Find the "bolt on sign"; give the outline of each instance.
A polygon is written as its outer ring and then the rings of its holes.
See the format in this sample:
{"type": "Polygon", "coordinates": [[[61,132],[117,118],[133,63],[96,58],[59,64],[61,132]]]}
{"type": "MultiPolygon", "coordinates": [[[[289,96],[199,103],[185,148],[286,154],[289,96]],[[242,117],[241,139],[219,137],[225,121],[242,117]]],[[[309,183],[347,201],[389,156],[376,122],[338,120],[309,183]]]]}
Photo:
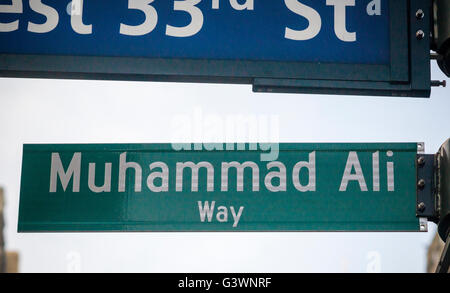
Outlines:
{"type": "Polygon", "coordinates": [[[49,3],[38,0],[9,0],[0,5],[0,77],[26,77],[174,81],[235,83],[252,84],[254,91],[403,96],[426,97],[430,96],[430,34],[431,0],[195,0],[116,0],[104,1],[62,0],[49,3]]]}
{"type": "Polygon", "coordinates": [[[351,143],[346,144],[280,144],[277,148],[277,159],[270,161],[261,160],[263,150],[247,145],[232,149],[229,144],[217,144],[214,151],[198,151],[167,144],[24,145],[23,156],[18,231],[23,232],[142,231],[422,231],[416,214],[417,158],[418,143],[351,143]]]}

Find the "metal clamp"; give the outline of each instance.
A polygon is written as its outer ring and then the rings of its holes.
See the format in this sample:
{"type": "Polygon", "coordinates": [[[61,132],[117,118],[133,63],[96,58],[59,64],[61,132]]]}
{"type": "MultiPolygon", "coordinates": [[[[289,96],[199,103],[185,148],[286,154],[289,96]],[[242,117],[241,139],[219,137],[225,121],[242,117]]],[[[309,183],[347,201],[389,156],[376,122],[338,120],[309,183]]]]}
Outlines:
{"type": "Polygon", "coordinates": [[[426,218],[430,221],[437,223],[438,221],[438,217],[436,209],[436,199],[434,171],[435,169],[435,155],[417,154],[417,197],[416,216],[420,218],[426,218]]]}

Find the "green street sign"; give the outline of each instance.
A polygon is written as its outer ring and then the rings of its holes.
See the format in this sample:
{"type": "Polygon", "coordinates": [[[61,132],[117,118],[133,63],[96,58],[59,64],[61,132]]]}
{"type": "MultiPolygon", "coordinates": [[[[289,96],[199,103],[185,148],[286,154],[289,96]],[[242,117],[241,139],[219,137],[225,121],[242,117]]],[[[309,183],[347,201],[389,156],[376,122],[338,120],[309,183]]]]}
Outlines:
{"type": "Polygon", "coordinates": [[[141,144],[47,145],[24,145],[23,157],[18,232],[163,231],[420,231],[419,220],[416,216],[417,192],[417,143],[351,143],[346,144],[247,144],[243,145],[227,144],[201,145],[141,144]]]}

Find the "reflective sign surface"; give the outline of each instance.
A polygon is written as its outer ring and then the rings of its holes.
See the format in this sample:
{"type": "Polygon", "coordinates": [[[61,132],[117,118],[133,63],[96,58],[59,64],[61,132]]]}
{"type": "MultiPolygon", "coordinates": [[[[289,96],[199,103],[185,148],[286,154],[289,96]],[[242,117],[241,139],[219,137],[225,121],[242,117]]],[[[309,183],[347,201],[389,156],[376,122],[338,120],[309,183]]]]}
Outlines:
{"type": "Polygon", "coordinates": [[[294,144],[268,145],[259,148],[247,145],[245,149],[237,150],[237,146],[220,144],[201,150],[189,150],[188,146],[151,144],[147,145],[24,145],[19,221],[19,232],[57,231],[419,231],[419,225],[416,216],[416,159],[417,144],[294,144]]]}

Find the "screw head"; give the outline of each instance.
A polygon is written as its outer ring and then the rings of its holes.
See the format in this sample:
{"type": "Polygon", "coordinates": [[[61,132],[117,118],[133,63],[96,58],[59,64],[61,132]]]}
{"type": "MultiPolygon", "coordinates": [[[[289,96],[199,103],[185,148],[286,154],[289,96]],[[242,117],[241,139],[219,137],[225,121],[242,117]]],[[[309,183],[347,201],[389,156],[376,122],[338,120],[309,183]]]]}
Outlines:
{"type": "Polygon", "coordinates": [[[424,39],[425,35],[425,34],[422,30],[418,30],[416,33],[416,37],[419,41],[420,40],[424,39]]]}
{"type": "Polygon", "coordinates": [[[423,157],[419,157],[417,162],[420,167],[424,166],[425,164],[425,158],[423,157]]]}
{"type": "Polygon", "coordinates": [[[418,204],[417,207],[417,211],[420,212],[424,212],[426,208],[426,207],[425,203],[422,202],[418,204]]]}
{"type": "Polygon", "coordinates": [[[421,189],[423,189],[425,187],[425,183],[426,183],[424,179],[420,179],[418,182],[417,186],[421,189]]]}
{"type": "Polygon", "coordinates": [[[446,82],[444,79],[443,81],[437,80],[432,80],[431,82],[431,86],[438,87],[446,87],[446,82]]]}
{"type": "Polygon", "coordinates": [[[416,12],[416,18],[419,20],[423,19],[425,14],[423,10],[422,9],[418,9],[416,12]]]}

